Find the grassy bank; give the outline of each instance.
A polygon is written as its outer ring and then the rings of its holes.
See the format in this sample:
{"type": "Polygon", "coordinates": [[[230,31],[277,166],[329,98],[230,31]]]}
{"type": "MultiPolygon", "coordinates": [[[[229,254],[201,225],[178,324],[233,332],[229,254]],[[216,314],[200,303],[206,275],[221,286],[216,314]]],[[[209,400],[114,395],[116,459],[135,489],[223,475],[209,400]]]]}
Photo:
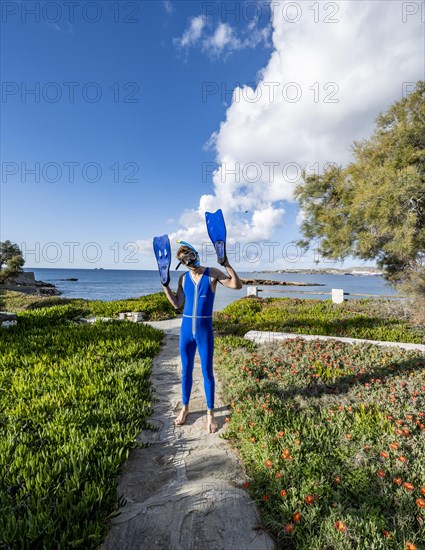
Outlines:
{"type": "MultiPolygon", "coordinates": [[[[216,341],[215,365],[225,397],[231,407],[226,435],[237,448],[250,479],[248,488],[260,509],[264,523],[281,548],[329,550],[369,548],[379,549],[424,548],[425,532],[425,357],[418,353],[369,345],[353,346],[335,342],[307,342],[300,339],[258,346],[238,336],[252,329],[349,336],[422,343],[423,329],[403,320],[397,305],[373,300],[350,301],[337,306],[328,301],[281,299],[242,299],[215,315],[216,341]]],[[[74,321],[84,315],[116,316],[120,311],[144,311],[148,319],[170,318],[176,314],[162,294],[112,302],[33,297],[0,292],[0,309],[18,312],[18,326],[1,330],[0,355],[0,546],[41,548],[76,547],[97,548],[107,532],[107,520],[118,508],[115,479],[140,430],[145,426],[152,407],[149,380],[152,357],[158,352],[162,335],[148,326],[124,321],[80,325],[74,321]]]]}
{"type": "Polygon", "coordinates": [[[342,304],[335,304],[330,300],[297,299],[289,298],[245,298],[231,304],[221,311],[215,314],[214,325],[218,333],[222,335],[230,334],[242,336],[250,330],[276,331],[304,334],[337,336],[401,342],[425,343],[425,327],[414,326],[405,315],[402,304],[391,300],[364,299],[347,301],[342,304]]]}
{"type": "MultiPolygon", "coordinates": [[[[159,350],[163,334],[148,326],[124,321],[98,322],[94,324],[76,324],[74,319],[86,311],[87,303],[72,300],[71,304],[41,308],[39,302],[34,309],[24,310],[18,306],[18,326],[1,330],[0,358],[0,547],[27,548],[65,548],[74,547],[97,548],[107,531],[107,519],[118,507],[115,479],[130,449],[136,445],[135,437],[146,424],[152,405],[149,380],[152,358],[159,350]]],[[[119,306],[105,304],[103,311],[91,310],[92,314],[117,311],[119,306]]],[[[153,316],[158,306],[155,298],[150,306],[153,316]]]]}
{"type": "Polygon", "coordinates": [[[99,316],[118,317],[118,313],[131,311],[138,312],[145,312],[145,320],[159,320],[172,318],[176,316],[176,312],[168,301],[163,292],[131,299],[110,301],[90,300],[76,299],[60,297],[44,297],[26,294],[20,292],[0,290],[0,311],[16,312],[60,305],[67,305],[75,307],[78,312],[83,316],[95,315],[99,316]]]}
{"type": "Polygon", "coordinates": [[[336,309],[329,303],[284,299],[278,301],[244,300],[227,307],[216,321],[219,330],[227,335],[216,338],[215,367],[220,379],[224,399],[229,403],[230,412],[224,434],[238,450],[249,478],[247,489],[259,507],[263,523],[275,539],[279,548],[338,550],[367,548],[382,549],[425,549],[425,357],[422,353],[365,344],[357,345],[296,339],[259,346],[236,335],[251,329],[365,337],[389,340],[418,341],[422,329],[401,321],[375,304],[345,302],[336,309]],[[342,320],[346,321],[344,328],[338,327],[342,320]],[[366,321],[363,332],[361,318],[366,321]]]}

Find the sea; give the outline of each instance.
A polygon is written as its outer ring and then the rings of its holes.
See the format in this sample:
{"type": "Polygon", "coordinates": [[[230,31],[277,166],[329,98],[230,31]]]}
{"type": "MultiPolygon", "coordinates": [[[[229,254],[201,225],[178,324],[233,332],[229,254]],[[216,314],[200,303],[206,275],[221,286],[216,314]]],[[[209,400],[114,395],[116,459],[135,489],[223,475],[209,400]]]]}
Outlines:
{"type": "MultiPolygon", "coordinates": [[[[109,301],[138,297],[162,291],[158,270],[86,269],[24,267],[23,271],[33,271],[37,281],[42,281],[54,284],[64,297],[109,301]]],[[[382,296],[394,299],[400,298],[393,288],[388,285],[381,275],[339,275],[331,274],[273,273],[237,272],[241,278],[271,279],[277,281],[312,283],[318,283],[324,286],[270,286],[258,285],[259,291],[258,295],[262,297],[286,297],[299,298],[330,299],[331,288],[343,289],[347,299],[357,299],[365,296],[354,296],[360,294],[366,294],[378,297],[382,296]]],[[[214,310],[219,311],[234,301],[247,295],[246,285],[240,290],[231,290],[217,284],[216,298],[214,304],[214,310]]],[[[177,289],[178,278],[181,272],[170,271],[171,281],[170,285],[173,290],[177,289]]]]}

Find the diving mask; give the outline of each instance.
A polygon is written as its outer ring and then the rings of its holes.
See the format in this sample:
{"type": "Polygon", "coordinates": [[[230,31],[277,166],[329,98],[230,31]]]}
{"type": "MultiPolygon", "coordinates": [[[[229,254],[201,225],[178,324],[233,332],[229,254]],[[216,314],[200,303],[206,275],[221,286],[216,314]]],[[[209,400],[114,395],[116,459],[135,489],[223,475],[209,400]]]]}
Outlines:
{"type": "Polygon", "coordinates": [[[186,266],[192,266],[196,267],[200,266],[200,262],[199,255],[195,248],[187,242],[179,240],[177,242],[190,248],[191,250],[182,255],[178,264],[175,269],[177,270],[183,262],[186,266]]]}

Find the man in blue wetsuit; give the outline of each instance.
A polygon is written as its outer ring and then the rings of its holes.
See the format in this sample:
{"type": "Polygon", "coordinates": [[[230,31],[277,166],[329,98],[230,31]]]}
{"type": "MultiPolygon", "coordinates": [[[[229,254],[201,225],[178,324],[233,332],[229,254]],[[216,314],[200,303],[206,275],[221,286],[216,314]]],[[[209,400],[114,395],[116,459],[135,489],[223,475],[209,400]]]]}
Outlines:
{"type": "Polygon", "coordinates": [[[184,303],[184,308],[180,336],[180,352],[182,364],[182,394],[183,408],[175,421],[176,425],[183,425],[189,412],[189,403],[192,386],[195,352],[198,347],[204,381],[204,386],[207,404],[207,432],[211,433],[216,431],[218,427],[214,415],[214,394],[215,384],[213,372],[213,363],[214,341],[212,322],[213,304],[217,282],[230,289],[241,289],[243,285],[238,276],[231,266],[227,259],[222,265],[226,268],[227,274],[217,268],[210,268],[201,266],[198,252],[192,247],[186,243],[179,248],[177,255],[179,262],[184,264],[189,270],[180,276],[176,295],[167,285],[163,287],[166,295],[171,304],[177,309],[184,303]]]}

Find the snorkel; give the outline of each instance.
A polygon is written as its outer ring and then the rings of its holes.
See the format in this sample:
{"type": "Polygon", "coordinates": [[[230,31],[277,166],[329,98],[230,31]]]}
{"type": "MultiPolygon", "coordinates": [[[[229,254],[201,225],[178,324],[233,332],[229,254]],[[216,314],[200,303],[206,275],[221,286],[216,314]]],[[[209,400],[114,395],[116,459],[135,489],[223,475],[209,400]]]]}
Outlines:
{"type": "Polygon", "coordinates": [[[197,251],[193,246],[188,243],[180,239],[176,242],[191,249],[192,250],[184,254],[175,269],[177,270],[183,262],[183,258],[187,255],[195,255],[195,257],[190,259],[187,263],[186,265],[191,266],[198,267],[200,266],[200,262],[199,255],[197,251]]]}

